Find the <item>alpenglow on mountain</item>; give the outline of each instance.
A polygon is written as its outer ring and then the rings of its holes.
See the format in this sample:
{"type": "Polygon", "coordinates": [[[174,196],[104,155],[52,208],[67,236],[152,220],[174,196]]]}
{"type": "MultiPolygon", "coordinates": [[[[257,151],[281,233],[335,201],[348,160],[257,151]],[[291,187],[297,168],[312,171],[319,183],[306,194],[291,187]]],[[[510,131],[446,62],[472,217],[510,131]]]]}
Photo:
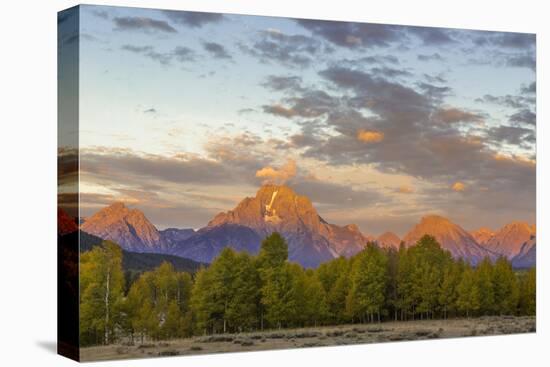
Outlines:
{"type": "Polygon", "coordinates": [[[307,267],[315,267],[325,261],[341,256],[350,256],[362,250],[368,242],[368,238],[363,235],[355,225],[340,226],[328,223],[319,215],[307,197],[297,195],[289,186],[279,185],[264,185],[257,192],[255,197],[248,197],[241,201],[235,209],[217,215],[202,229],[194,236],[177,246],[178,255],[193,258],[200,261],[212,261],[212,255],[207,248],[209,243],[219,243],[218,238],[228,238],[227,245],[236,248],[249,248],[252,253],[258,251],[261,239],[276,231],[282,234],[288,242],[289,250],[289,260],[298,262],[307,267]],[[233,235],[237,231],[246,234],[243,241],[233,235]],[[203,255],[196,252],[196,247],[201,247],[208,251],[203,255]],[[253,231],[248,233],[244,228],[253,231]],[[253,240],[256,235],[258,240],[253,240]],[[212,235],[218,233],[217,237],[212,235]]]}
{"type": "Polygon", "coordinates": [[[114,241],[127,251],[142,252],[169,253],[171,248],[177,243],[190,237],[195,233],[193,229],[184,229],[170,228],[159,231],[146,217],[140,210],[128,208],[123,202],[116,202],[111,205],[103,209],[86,219],[81,229],[86,232],[104,239],[114,241]]]}
{"type": "Polygon", "coordinates": [[[433,236],[439,243],[441,247],[449,251],[454,258],[463,258],[474,264],[480,261],[485,257],[493,258],[497,255],[478,244],[471,234],[456,224],[452,223],[449,219],[436,215],[430,215],[422,218],[419,224],[418,224],[406,234],[403,240],[407,246],[414,245],[420,238],[426,234],[433,236]]]}
{"type": "Polygon", "coordinates": [[[377,238],[363,234],[355,224],[341,226],[329,223],[322,218],[306,196],[301,196],[285,185],[263,185],[254,196],[245,198],[232,210],[218,214],[204,227],[198,230],[171,228],[159,231],[138,209],[130,209],[120,202],[112,204],[86,219],[81,229],[86,232],[115,242],[128,251],[171,254],[205,263],[211,262],[225,246],[240,251],[245,251],[254,254],[258,253],[263,238],[276,231],[284,235],[289,247],[289,259],[307,267],[316,267],[321,263],[342,256],[349,257],[359,252],[370,242],[375,242],[381,247],[390,247],[398,249],[401,242],[408,246],[414,245],[425,233],[434,236],[438,242],[456,258],[462,258],[474,265],[485,257],[495,259],[499,256],[506,256],[517,267],[535,266],[536,254],[535,227],[521,222],[513,222],[494,232],[485,228],[469,233],[460,226],[441,216],[433,215],[426,216],[401,239],[392,232],[385,232],[377,238]]]}

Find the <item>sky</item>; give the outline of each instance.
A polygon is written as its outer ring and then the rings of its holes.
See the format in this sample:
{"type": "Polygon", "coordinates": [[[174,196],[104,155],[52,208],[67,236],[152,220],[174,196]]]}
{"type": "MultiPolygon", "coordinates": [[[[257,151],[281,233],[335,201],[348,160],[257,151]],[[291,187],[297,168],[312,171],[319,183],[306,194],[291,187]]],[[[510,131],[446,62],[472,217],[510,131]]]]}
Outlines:
{"type": "Polygon", "coordinates": [[[96,6],[80,6],[79,101],[80,155],[82,211],[86,216],[117,200],[141,209],[157,227],[202,228],[216,213],[233,209],[244,197],[253,196],[263,183],[287,184],[300,194],[308,196],[324,219],[335,224],[357,224],[365,234],[376,235],[388,230],[402,236],[426,214],[440,214],[469,230],[485,226],[496,229],[513,220],[535,222],[535,90],[535,35],[527,34],[207,13],[96,6]]]}

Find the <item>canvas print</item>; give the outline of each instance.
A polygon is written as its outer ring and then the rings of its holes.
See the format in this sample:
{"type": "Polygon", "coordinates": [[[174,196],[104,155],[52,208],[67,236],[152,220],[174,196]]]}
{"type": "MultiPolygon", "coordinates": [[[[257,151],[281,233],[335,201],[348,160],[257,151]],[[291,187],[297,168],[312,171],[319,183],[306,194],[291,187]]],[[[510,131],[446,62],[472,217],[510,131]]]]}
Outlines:
{"type": "Polygon", "coordinates": [[[534,34],[181,11],[84,5],[59,12],[59,67],[58,236],[59,258],[59,353],[82,361],[265,350],[536,332],[536,39],[534,34]]]}

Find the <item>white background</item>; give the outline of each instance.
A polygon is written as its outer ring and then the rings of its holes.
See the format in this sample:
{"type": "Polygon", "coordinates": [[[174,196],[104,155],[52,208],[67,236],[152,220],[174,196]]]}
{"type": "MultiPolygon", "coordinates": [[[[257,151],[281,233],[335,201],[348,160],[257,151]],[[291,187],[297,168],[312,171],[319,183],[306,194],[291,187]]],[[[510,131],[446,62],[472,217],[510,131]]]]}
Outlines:
{"type": "MultiPolygon", "coordinates": [[[[9,0],[2,2],[0,42],[1,104],[0,129],[0,363],[4,366],[67,366],[75,363],[55,355],[56,324],[56,11],[78,4],[73,1],[44,0],[40,1],[9,0]]],[[[425,0],[394,1],[340,0],[322,3],[318,0],[275,0],[267,1],[227,0],[186,0],[182,1],[154,0],[95,1],[100,4],[282,16],[510,31],[537,33],[537,90],[538,94],[537,157],[538,296],[538,332],[534,335],[486,337],[293,350],[98,363],[94,366],[250,366],[293,365],[340,366],[345,365],[424,366],[537,366],[550,364],[549,271],[548,193],[543,189],[549,185],[549,154],[546,145],[550,138],[547,126],[549,93],[548,68],[550,64],[550,28],[545,1],[425,0]]]]}

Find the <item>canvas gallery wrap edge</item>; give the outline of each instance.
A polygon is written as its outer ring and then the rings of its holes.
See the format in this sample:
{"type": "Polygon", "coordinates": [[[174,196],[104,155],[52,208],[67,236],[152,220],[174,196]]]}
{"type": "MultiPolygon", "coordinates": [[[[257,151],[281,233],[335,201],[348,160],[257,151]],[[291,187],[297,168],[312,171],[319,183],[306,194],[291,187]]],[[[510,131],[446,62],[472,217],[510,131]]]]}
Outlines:
{"type": "Polygon", "coordinates": [[[58,13],[58,354],[80,361],[251,351],[535,332],[536,296],[536,150],[536,40],[533,34],[105,6],[81,5],[58,13]]]}

